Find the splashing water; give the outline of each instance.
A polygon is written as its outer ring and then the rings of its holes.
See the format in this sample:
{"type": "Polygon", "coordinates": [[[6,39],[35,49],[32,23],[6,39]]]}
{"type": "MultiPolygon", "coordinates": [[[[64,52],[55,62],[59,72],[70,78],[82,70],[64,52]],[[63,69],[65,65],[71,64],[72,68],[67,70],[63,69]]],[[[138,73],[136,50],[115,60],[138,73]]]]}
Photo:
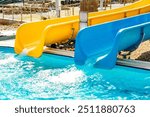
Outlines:
{"type": "Polygon", "coordinates": [[[20,54],[20,56],[24,56],[28,55],[29,50],[26,48],[24,49],[23,50],[20,54]]]}
{"type": "Polygon", "coordinates": [[[3,60],[0,60],[0,65],[9,64],[16,62],[17,62],[17,59],[12,56],[3,60]]]}
{"type": "Polygon", "coordinates": [[[41,58],[37,59],[25,56],[17,56],[13,53],[12,49],[5,49],[6,50],[0,51],[0,72],[1,70],[0,77],[0,99],[30,99],[34,100],[38,99],[45,100],[68,99],[102,99],[100,100],[107,99],[150,99],[150,72],[148,71],[132,69],[128,69],[123,67],[116,67],[115,69],[111,70],[98,69],[86,66],[81,67],[75,66],[72,58],[65,57],[53,55],[44,54],[41,58]]]}

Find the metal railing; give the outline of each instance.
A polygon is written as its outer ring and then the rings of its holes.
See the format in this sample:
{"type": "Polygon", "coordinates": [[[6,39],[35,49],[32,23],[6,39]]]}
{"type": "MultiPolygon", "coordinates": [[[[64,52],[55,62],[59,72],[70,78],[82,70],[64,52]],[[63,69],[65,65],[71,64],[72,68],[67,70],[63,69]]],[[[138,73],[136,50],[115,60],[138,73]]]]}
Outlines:
{"type": "MultiPolygon", "coordinates": [[[[4,5],[0,5],[0,18],[5,19],[15,20],[22,21],[33,21],[35,19],[40,20],[44,20],[46,19],[57,18],[55,9],[46,7],[37,7],[32,5],[28,6],[19,6],[11,5],[13,6],[4,5]]],[[[78,15],[76,14],[75,13],[75,7],[67,7],[65,6],[61,12],[61,17],[73,15],[78,15]]]]}
{"type": "MultiPolygon", "coordinates": [[[[36,2],[34,5],[34,2],[30,4],[24,3],[24,6],[21,2],[18,6],[18,4],[4,5],[6,4],[0,5],[0,18],[5,19],[6,19],[29,22],[43,20],[55,18],[57,17],[56,13],[55,8],[54,6],[49,7],[45,5],[39,4],[36,2]]],[[[63,17],[73,15],[79,15],[79,9],[80,11],[79,6],[81,4],[77,3],[76,4],[64,5],[62,5],[61,10],[62,8],[60,15],[61,13],[61,17],[63,17]]],[[[110,0],[110,3],[108,3],[108,7],[105,3],[104,9],[106,10],[106,6],[107,8],[108,9],[112,9],[112,5],[113,5],[111,1],[113,0],[110,0]]],[[[132,1],[134,0],[130,0],[132,1]]]]}

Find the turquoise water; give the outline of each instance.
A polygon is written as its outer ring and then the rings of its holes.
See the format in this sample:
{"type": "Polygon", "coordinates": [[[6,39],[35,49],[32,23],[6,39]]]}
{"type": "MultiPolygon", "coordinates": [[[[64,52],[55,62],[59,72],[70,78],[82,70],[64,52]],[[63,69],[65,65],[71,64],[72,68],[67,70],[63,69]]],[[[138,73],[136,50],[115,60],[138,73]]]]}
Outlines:
{"type": "Polygon", "coordinates": [[[123,67],[117,66],[112,70],[97,69],[89,66],[76,66],[73,61],[73,58],[65,57],[61,56],[44,54],[41,58],[37,59],[21,55],[17,55],[13,52],[13,48],[8,48],[0,47],[0,100],[24,99],[37,100],[68,100],[68,99],[75,100],[79,99],[80,100],[90,99],[91,100],[99,99],[102,100],[110,99],[117,100],[119,99],[124,100],[133,100],[131,99],[140,100],[150,100],[150,71],[143,70],[123,67]]]}

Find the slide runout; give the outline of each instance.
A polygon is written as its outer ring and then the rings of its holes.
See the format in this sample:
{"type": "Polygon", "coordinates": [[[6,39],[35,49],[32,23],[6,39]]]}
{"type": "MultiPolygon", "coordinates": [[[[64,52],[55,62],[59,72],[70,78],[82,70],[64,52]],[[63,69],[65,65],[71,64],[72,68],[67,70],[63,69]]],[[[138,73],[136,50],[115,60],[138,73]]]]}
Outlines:
{"type": "Polygon", "coordinates": [[[47,46],[51,43],[54,43],[59,42],[64,40],[65,42],[66,38],[71,39],[71,38],[75,38],[75,34],[76,34],[78,30],[77,29],[79,28],[78,23],[75,22],[77,21],[72,21],[65,23],[61,23],[57,24],[49,25],[44,29],[40,37],[36,42],[36,40],[33,42],[28,44],[24,44],[26,45],[25,49],[26,48],[23,52],[24,52],[30,56],[36,57],[36,58],[40,57],[43,51],[43,49],[44,45],[48,45],[47,46]],[[56,32],[55,30],[60,30],[56,32]],[[76,27],[76,29],[72,28],[75,27],[76,27]],[[72,23],[72,25],[69,24],[72,23]],[[66,35],[63,34],[65,33],[66,35]],[[55,36],[58,35],[57,37],[55,36]],[[60,29],[61,27],[61,31],[60,29]]]}
{"type": "Polygon", "coordinates": [[[75,63],[79,65],[90,64],[100,68],[110,68],[108,69],[115,67],[118,52],[124,50],[132,50],[137,48],[141,42],[145,41],[149,39],[150,39],[150,14],[143,14],[145,15],[141,15],[116,21],[103,24],[89,27],[82,30],[78,33],[76,40],[75,59],[75,63]]]}
{"type": "MultiPolygon", "coordinates": [[[[41,56],[43,50],[44,45],[47,45],[69,39],[70,38],[67,38],[72,36],[72,31],[73,33],[73,37],[76,37],[77,32],[78,34],[79,26],[79,16],[71,16],[69,17],[63,18],[59,18],[51,20],[36,22],[25,24],[22,25],[17,31],[15,45],[15,52],[18,54],[20,54],[24,49],[27,50],[27,55],[34,57],[38,57],[41,56]],[[63,24],[64,27],[66,27],[65,30],[69,30],[69,32],[63,31],[64,29],[65,28],[61,29],[63,24]],[[56,30],[51,29],[52,26],[56,30]],[[48,33],[44,33],[44,31],[50,32],[48,33]],[[48,34],[46,35],[42,36],[44,35],[42,34],[48,34]],[[72,30],[76,30],[74,32],[72,30]],[[34,53],[33,55],[30,53],[34,53]],[[49,36],[53,35],[52,36],[52,37],[49,36]],[[42,39],[43,37],[44,39],[44,40],[42,39]],[[32,51],[32,52],[29,51],[33,50],[32,51]],[[66,29],[69,28],[71,29],[66,29]],[[49,30],[51,31],[46,31],[49,30]]],[[[94,13],[90,13],[89,16],[89,25],[93,25],[110,21],[120,19],[134,15],[137,15],[141,12],[136,12],[129,13],[130,11],[136,7],[138,10],[138,8],[142,11],[141,13],[149,12],[150,10],[150,1],[144,0],[142,0],[130,5],[124,7],[106,11],[94,13]],[[149,11],[148,9],[147,7],[149,7],[149,11]]]]}
{"type": "Polygon", "coordinates": [[[24,49],[26,45],[27,43],[27,45],[33,42],[35,42],[39,40],[42,35],[43,32],[46,27],[50,25],[57,24],[61,22],[64,22],[72,20],[72,18],[77,18],[77,16],[73,16],[73,17],[60,18],[55,20],[49,20],[37,22],[25,23],[20,26],[17,31],[16,35],[15,46],[15,50],[17,54],[18,52],[18,54],[22,52],[22,49],[24,49]]]}

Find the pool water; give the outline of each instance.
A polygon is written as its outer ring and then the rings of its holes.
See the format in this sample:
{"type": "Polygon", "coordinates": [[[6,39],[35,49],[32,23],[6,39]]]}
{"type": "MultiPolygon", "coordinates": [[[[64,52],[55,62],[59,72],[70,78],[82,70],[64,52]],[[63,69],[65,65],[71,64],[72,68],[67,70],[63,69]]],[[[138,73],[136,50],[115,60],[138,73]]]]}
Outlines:
{"type": "Polygon", "coordinates": [[[90,66],[76,66],[73,61],[73,58],[49,54],[43,54],[42,57],[37,59],[21,55],[15,55],[13,48],[0,47],[0,100],[24,99],[31,100],[74,100],[96,100],[94,99],[103,100],[119,100],[117,99],[124,100],[150,100],[150,71],[146,70],[136,69],[119,66],[117,66],[113,69],[109,70],[94,68],[90,66]]]}

